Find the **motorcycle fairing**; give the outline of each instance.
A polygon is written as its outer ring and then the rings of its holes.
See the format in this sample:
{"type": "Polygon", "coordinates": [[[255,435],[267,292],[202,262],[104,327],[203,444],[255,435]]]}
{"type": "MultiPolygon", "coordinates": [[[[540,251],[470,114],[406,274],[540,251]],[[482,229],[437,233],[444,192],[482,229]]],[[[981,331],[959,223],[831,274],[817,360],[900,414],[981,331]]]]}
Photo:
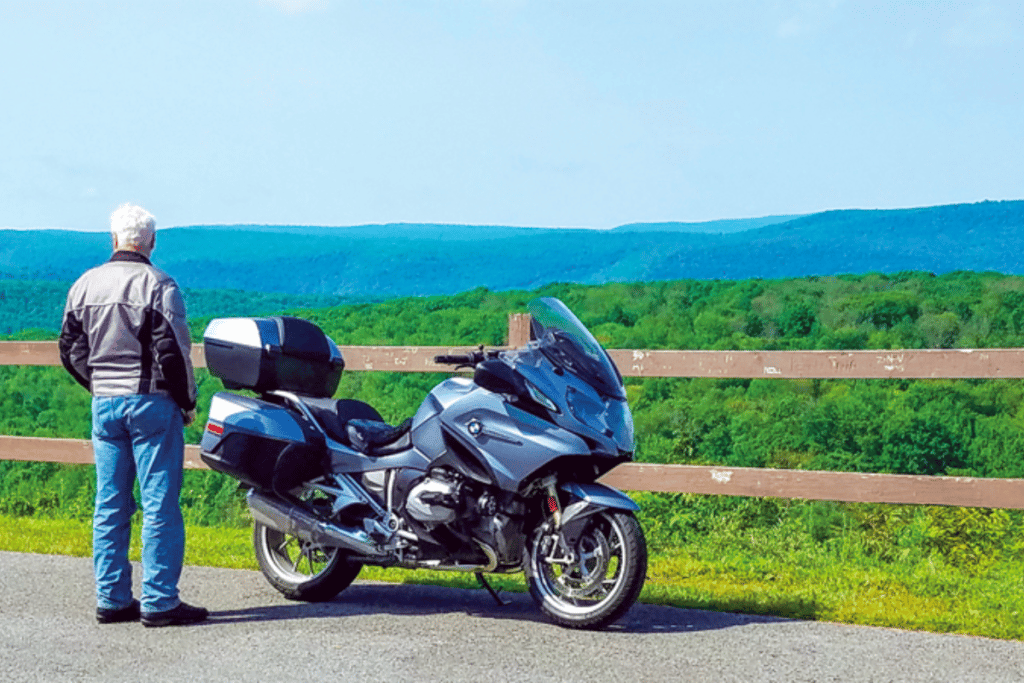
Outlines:
{"type": "Polygon", "coordinates": [[[508,402],[505,396],[474,386],[456,401],[451,401],[439,417],[443,430],[476,455],[490,473],[496,485],[506,491],[517,491],[531,474],[552,461],[567,454],[587,453],[591,450],[582,438],[556,425],[516,408],[508,402]]]}
{"type": "Polygon", "coordinates": [[[614,457],[631,457],[635,447],[632,417],[626,402],[599,393],[586,381],[568,372],[555,373],[551,361],[539,350],[535,348],[518,352],[513,357],[516,370],[555,404],[559,410],[550,417],[558,425],[564,429],[581,434],[593,444],[585,452],[614,457]]]}

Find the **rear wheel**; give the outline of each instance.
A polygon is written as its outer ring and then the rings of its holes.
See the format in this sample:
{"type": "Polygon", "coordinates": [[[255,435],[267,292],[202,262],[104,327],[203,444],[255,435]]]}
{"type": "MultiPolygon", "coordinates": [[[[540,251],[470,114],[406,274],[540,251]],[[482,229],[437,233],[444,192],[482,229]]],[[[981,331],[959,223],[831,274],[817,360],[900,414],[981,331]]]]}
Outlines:
{"type": "Polygon", "coordinates": [[[534,536],[531,549],[529,587],[531,595],[541,610],[559,625],[574,628],[600,628],[622,617],[638,598],[646,577],[647,565],[646,542],[639,524],[632,513],[615,510],[604,510],[591,516],[573,548],[565,549],[559,542],[558,537],[542,527],[534,536]]]}
{"type": "Polygon", "coordinates": [[[337,548],[316,545],[258,523],[254,524],[253,541],[256,558],[262,572],[272,586],[289,599],[316,602],[329,600],[350,585],[359,573],[363,565],[348,561],[347,556],[337,548]]]}

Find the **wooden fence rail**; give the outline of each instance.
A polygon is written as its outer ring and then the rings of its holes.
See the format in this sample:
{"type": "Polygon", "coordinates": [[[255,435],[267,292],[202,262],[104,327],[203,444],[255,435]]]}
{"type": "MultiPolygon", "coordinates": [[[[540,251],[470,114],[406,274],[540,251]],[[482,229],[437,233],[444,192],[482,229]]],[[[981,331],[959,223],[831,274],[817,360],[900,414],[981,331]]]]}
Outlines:
{"type": "MultiPolygon", "coordinates": [[[[604,477],[603,482],[626,490],[843,501],[918,504],[1024,509],[1024,479],[996,479],[669,465],[634,463],[621,465],[604,477]]],[[[1024,378],[1024,349],[857,351],[696,351],[615,349],[608,351],[625,377],[878,379],[883,378],[1024,378]]],[[[348,371],[448,372],[451,368],[433,363],[433,356],[452,351],[453,347],[340,346],[348,371]]],[[[91,444],[85,440],[0,436],[0,459],[87,464],[93,463],[91,444]]],[[[0,365],[60,366],[56,342],[0,342],[0,365]]],[[[516,314],[509,318],[509,345],[518,347],[529,339],[529,316],[516,314]]],[[[186,468],[204,468],[196,446],[186,447],[186,468]]],[[[206,367],[202,346],[196,345],[192,355],[195,367],[206,367]]]]}
{"type": "MultiPolygon", "coordinates": [[[[695,351],[610,349],[609,354],[625,377],[730,378],[752,378],[790,379],[803,378],[839,379],[967,379],[1024,378],[1024,349],[949,349],[825,351],[695,351]]],[[[450,352],[458,347],[442,346],[339,346],[349,371],[436,372],[450,372],[450,367],[433,363],[433,356],[450,352]]],[[[0,342],[0,365],[59,366],[60,360],[56,342],[0,342]]],[[[202,345],[195,345],[191,353],[195,367],[206,367],[202,345]]]]}
{"type": "MultiPolygon", "coordinates": [[[[870,502],[1020,509],[1024,509],[1024,479],[994,479],[875,474],[794,470],[627,463],[617,467],[602,478],[602,482],[624,490],[804,499],[849,502],[870,502]]],[[[89,440],[0,436],[0,460],[38,461],[74,464],[92,464],[94,458],[89,440]]],[[[205,469],[197,446],[186,446],[185,467],[193,469],[205,469]]]]}

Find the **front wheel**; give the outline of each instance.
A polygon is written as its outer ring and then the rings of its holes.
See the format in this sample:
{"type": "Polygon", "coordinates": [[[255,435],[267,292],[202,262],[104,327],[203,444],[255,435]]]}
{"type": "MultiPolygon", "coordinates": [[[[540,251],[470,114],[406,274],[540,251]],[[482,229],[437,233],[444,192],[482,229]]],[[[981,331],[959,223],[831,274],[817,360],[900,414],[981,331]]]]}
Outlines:
{"type": "Polygon", "coordinates": [[[262,572],[272,586],[289,599],[313,602],[328,601],[351,584],[361,570],[362,564],[349,562],[345,554],[337,548],[315,545],[256,522],[254,526],[253,541],[256,558],[262,572]]]}
{"type": "Polygon", "coordinates": [[[645,582],[647,567],[647,551],[645,538],[639,524],[632,513],[608,509],[591,515],[584,530],[573,548],[569,548],[545,525],[534,535],[530,551],[529,589],[532,597],[542,611],[558,624],[566,627],[595,629],[603,627],[624,615],[637,599],[645,582]]]}

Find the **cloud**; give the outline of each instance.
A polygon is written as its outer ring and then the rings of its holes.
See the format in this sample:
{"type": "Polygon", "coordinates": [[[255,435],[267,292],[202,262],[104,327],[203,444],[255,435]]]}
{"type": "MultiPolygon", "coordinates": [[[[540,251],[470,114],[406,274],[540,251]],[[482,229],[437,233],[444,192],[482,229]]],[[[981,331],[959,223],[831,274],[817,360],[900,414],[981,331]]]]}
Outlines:
{"type": "Polygon", "coordinates": [[[273,7],[286,14],[294,15],[317,10],[324,8],[327,4],[327,0],[260,0],[261,5],[273,7]]]}

